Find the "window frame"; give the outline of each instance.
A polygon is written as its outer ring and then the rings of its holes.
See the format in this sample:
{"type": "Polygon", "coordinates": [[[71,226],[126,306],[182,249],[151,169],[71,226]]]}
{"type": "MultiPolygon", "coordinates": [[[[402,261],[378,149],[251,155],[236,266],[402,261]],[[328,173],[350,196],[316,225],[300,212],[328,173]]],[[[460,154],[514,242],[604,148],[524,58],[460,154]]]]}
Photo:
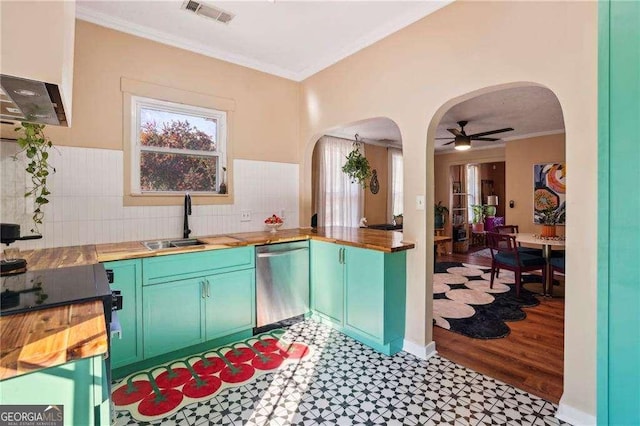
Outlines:
{"type": "Polygon", "coordinates": [[[130,150],[131,159],[130,180],[130,194],[134,196],[151,197],[181,195],[185,191],[142,191],[140,185],[140,160],[142,152],[172,153],[172,154],[195,155],[205,157],[218,157],[216,168],[216,191],[201,191],[189,190],[190,193],[201,196],[220,196],[219,187],[223,177],[223,167],[227,168],[227,136],[228,116],[226,111],[174,102],[136,95],[131,95],[130,108],[131,113],[130,134],[131,145],[130,150]],[[141,109],[146,107],[164,112],[189,115],[216,120],[216,151],[205,151],[170,148],[145,148],[140,144],[141,109]]]}

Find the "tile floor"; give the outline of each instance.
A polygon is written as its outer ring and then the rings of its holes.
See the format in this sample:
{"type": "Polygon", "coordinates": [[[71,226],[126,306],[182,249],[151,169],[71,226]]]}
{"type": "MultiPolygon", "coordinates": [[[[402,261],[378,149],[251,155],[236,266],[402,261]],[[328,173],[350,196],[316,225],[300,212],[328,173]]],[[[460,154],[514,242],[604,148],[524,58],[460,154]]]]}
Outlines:
{"type": "MultiPolygon", "coordinates": [[[[387,357],[346,336],[312,320],[308,320],[289,327],[285,338],[306,343],[316,348],[311,356],[298,364],[290,364],[274,373],[270,373],[240,387],[226,389],[209,401],[188,405],[171,417],[155,424],[168,425],[371,425],[567,425],[553,417],[557,406],[513,387],[436,356],[424,361],[404,352],[387,357]]],[[[125,412],[118,412],[115,424],[120,426],[139,424],[125,412]]]]}

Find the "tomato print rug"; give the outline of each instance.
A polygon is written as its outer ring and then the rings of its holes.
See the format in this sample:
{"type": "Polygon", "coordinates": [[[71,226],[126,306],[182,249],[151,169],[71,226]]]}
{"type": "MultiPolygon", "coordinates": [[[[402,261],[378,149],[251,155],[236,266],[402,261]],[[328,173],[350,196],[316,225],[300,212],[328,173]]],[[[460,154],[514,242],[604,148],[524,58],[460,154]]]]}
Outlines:
{"type": "Polygon", "coordinates": [[[116,410],[129,412],[134,419],[143,422],[157,421],[172,415],[188,404],[209,400],[226,388],[241,386],[264,374],[275,371],[289,363],[296,363],[311,356],[312,348],[304,343],[290,342],[282,339],[285,330],[277,329],[245,340],[173,361],[142,371],[131,374],[115,386],[112,392],[112,399],[116,410]]]}

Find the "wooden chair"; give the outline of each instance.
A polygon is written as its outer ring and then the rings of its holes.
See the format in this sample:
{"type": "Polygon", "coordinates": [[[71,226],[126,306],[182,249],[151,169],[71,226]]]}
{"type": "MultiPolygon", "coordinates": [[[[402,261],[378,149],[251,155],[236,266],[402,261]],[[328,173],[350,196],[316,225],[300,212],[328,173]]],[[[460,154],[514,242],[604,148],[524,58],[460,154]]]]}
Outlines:
{"type": "Polygon", "coordinates": [[[546,288],[546,262],[545,257],[522,253],[518,249],[515,236],[505,234],[493,233],[488,233],[487,237],[492,259],[490,288],[493,288],[494,278],[501,269],[513,271],[515,275],[516,295],[519,298],[522,281],[522,272],[542,270],[543,289],[546,288]]]}
{"type": "MultiPolygon", "coordinates": [[[[519,229],[518,225],[504,225],[495,227],[495,232],[502,234],[515,234],[519,233],[519,229]]],[[[542,249],[526,247],[522,247],[520,243],[518,243],[517,248],[520,253],[524,253],[538,256],[542,256],[542,249]]]]}

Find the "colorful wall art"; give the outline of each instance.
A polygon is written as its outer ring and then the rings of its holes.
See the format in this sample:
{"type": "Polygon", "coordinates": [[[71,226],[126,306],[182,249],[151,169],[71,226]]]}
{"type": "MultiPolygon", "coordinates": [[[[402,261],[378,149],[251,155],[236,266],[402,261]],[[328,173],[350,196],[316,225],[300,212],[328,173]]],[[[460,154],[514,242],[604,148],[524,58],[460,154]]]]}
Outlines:
{"type": "Polygon", "coordinates": [[[544,164],[534,164],[534,223],[559,224],[565,224],[566,220],[566,163],[546,163],[544,164]]]}

